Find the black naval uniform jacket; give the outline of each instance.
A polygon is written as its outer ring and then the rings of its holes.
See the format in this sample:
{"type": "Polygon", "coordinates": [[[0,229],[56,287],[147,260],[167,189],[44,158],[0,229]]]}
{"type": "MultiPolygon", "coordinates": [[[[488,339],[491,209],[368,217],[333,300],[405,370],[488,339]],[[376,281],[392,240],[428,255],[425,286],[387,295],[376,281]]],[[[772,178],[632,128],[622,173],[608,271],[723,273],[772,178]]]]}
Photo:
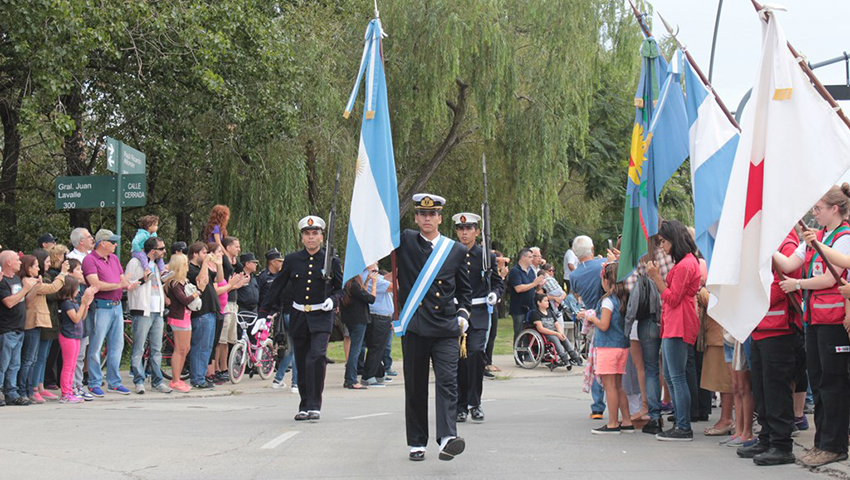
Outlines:
{"type": "MultiPolygon", "coordinates": [[[[461,333],[461,329],[457,322],[458,315],[468,318],[471,306],[472,290],[466,266],[467,247],[456,241],[451,250],[410,321],[408,329],[418,335],[430,337],[458,337],[461,333]]],[[[402,309],[420,272],[430,256],[432,249],[430,242],[422,236],[418,230],[407,229],[401,233],[399,246],[396,250],[398,274],[398,306],[402,309]]]]}
{"type": "MultiPolygon", "coordinates": [[[[328,289],[322,277],[322,270],[326,251],[322,248],[312,256],[304,249],[286,255],[280,272],[276,275],[272,284],[264,298],[261,313],[268,314],[279,311],[283,306],[281,302],[290,301],[303,305],[321,305],[328,297],[334,301],[334,307],[338,307],[343,296],[341,263],[335,256],[332,261],[333,279],[328,289]],[[285,294],[290,286],[291,297],[285,294]]],[[[310,312],[304,312],[291,308],[290,334],[294,336],[303,336],[307,333],[331,333],[333,325],[333,312],[316,308],[310,312]]]]}
{"type": "Polygon", "coordinates": [[[470,315],[470,329],[476,329],[485,330],[489,328],[489,320],[487,310],[486,298],[490,292],[494,292],[498,298],[501,298],[504,292],[504,281],[498,273],[498,270],[495,253],[490,252],[490,263],[491,267],[489,273],[491,281],[491,287],[488,292],[486,279],[482,276],[482,259],[483,249],[480,245],[476,244],[467,251],[465,264],[472,288],[472,299],[477,299],[484,298],[486,303],[472,305],[470,315]]]}

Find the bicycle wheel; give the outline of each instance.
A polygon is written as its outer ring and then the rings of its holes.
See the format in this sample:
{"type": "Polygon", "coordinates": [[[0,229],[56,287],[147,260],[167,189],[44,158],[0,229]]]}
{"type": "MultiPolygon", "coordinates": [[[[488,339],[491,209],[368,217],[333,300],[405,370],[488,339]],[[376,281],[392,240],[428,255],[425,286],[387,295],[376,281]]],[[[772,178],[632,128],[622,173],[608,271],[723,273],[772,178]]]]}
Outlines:
{"type": "Polygon", "coordinates": [[[173,339],[173,335],[170,326],[167,324],[163,330],[163,337],[161,349],[162,360],[161,361],[161,369],[164,378],[171,380],[172,378],[170,371],[171,363],[171,359],[173,355],[174,348],[173,339]]]}
{"type": "Polygon", "coordinates": [[[273,341],[270,339],[266,339],[257,351],[257,362],[256,366],[259,376],[264,380],[268,379],[274,371],[273,341]]]}
{"type": "Polygon", "coordinates": [[[232,349],[229,359],[228,365],[230,380],[234,385],[240,382],[244,374],[248,360],[247,351],[246,346],[244,342],[238,342],[232,349]]]}

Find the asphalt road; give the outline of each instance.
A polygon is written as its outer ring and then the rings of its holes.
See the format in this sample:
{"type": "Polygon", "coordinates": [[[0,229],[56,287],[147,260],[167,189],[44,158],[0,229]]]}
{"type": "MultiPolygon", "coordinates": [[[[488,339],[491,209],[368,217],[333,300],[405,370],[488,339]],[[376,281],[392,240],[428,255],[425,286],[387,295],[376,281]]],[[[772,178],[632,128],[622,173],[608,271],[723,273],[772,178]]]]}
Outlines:
{"type": "MultiPolygon", "coordinates": [[[[600,422],[588,420],[589,397],[581,391],[581,376],[576,372],[550,372],[541,367],[532,372],[505,368],[505,378],[485,383],[485,422],[459,424],[459,433],[468,441],[465,453],[449,463],[437,460],[437,446],[430,442],[424,463],[409,462],[405,445],[402,377],[386,388],[355,391],[342,389],[342,365],[331,365],[320,423],[294,422],[298,396],[287,390],[274,390],[256,377],[235,386],[220,386],[211,396],[151,393],[145,395],[111,396],[82,405],[48,405],[0,408],[0,478],[99,478],[167,479],[224,478],[256,479],[345,478],[439,478],[462,477],[466,479],[611,478],[674,480],[767,478],[788,479],[827,478],[797,466],[759,467],[737,457],[733,449],[717,446],[716,439],[697,434],[693,443],[662,443],[647,435],[593,436],[589,430],[600,422]]],[[[699,432],[706,423],[694,424],[699,432]]]]}

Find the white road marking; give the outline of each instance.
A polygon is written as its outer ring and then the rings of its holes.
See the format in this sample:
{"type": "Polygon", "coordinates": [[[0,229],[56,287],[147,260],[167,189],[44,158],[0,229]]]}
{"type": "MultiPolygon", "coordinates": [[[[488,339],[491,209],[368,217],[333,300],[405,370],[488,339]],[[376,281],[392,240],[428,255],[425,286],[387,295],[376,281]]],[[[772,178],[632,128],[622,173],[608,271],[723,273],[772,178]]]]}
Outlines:
{"type": "Polygon", "coordinates": [[[497,399],[484,399],[483,398],[482,403],[486,402],[490,402],[497,401],[497,399]]]}
{"type": "Polygon", "coordinates": [[[359,416],[350,417],[346,418],[346,420],[350,420],[367,418],[380,416],[391,415],[392,415],[392,412],[382,412],[384,413],[379,413],[363,415],[359,416]]]}
{"type": "Polygon", "coordinates": [[[262,449],[273,449],[300,433],[299,431],[289,431],[284,433],[270,441],[260,447],[262,449]]]}

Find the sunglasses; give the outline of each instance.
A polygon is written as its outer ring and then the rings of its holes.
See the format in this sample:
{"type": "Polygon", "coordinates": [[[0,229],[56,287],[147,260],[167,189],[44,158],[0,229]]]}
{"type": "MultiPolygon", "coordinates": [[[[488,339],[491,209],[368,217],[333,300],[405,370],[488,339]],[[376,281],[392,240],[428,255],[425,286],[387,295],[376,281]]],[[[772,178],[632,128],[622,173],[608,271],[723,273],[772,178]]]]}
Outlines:
{"type": "Polygon", "coordinates": [[[166,249],[166,247],[157,247],[159,248],[154,248],[154,250],[161,251],[165,251],[166,249]]]}

